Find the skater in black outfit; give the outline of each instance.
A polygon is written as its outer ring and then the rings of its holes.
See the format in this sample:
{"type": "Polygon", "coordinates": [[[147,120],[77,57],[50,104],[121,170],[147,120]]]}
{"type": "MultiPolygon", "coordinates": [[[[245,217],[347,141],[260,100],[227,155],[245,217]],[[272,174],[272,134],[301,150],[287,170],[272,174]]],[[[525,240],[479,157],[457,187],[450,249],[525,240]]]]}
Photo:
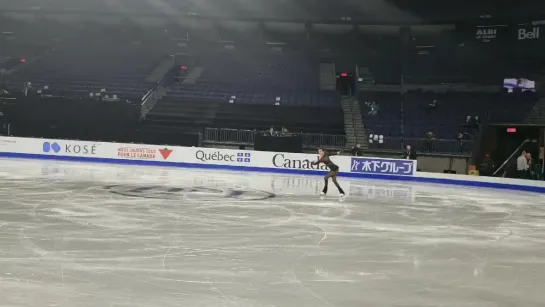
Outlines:
{"type": "Polygon", "coordinates": [[[339,167],[331,161],[329,157],[337,153],[328,153],[322,149],[318,149],[319,157],[318,161],[312,162],[313,165],[317,165],[323,163],[330,169],[329,173],[324,177],[325,185],[322,192],[321,191],[321,196],[326,196],[328,189],[328,180],[330,177],[337,188],[340,194],[341,199],[346,195],[343,190],[338,183],[336,178],[337,178],[339,171],[339,167]]]}

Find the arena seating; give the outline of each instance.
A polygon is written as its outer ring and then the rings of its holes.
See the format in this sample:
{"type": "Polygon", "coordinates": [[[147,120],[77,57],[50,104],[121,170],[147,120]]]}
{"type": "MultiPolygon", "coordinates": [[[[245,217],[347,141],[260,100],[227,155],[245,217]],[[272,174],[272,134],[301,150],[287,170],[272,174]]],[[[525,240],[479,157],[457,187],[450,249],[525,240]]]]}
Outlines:
{"type": "Polygon", "coordinates": [[[213,124],[216,111],[221,102],[204,98],[180,99],[173,97],[165,97],[147,114],[146,121],[150,124],[162,126],[189,127],[195,127],[210,126],[213,124]]]}
{"type": "Polygon", "coordinates": [[[341,107],[320,108],[305,106],[284,106],[249,104],[230,104],[220,100],[213,100],[205,98],[183,99],[176,97],[164,97],[147,116],[147,122],[157,125],[165,125],[193,127],[214,127],[257,130],[267,130],[272,126],[277,127],[286,126],[290,131],[338,134],[344,134],[343,115],[341,107]]]}
{"type": "MultiPolygon", "coordinates": [[[[185,77],[182,72],[179,79],[165,78],[163,84],[166,94],[147,115],[145,125],[185,128],[191,127],[195,131],[207,127],[266,130],[271,126],[277,127],[286,126],[290,131],[310,133],[344,134],[343,116],[337,91],[320,91],[320,53],[315,50],[274,52],[273,48],[225,50],[223,47],[185,54],[188,68],[185,77]],[[200,73],[194,77],[189,73],[198,66],[200,73]]],[[[393,138],[423,138],[427,132],[433,132],[437,138],[454,139],[469,116],[497,122],[520,122],[529,112],[536,100],[535,93],[484,93],[456,92],[438,93],[414,91],[402,95],[397,91],[384,92],[364,91],[358,94],[367,134],[377,134],[393,138]],[[364,102],[374,102],[380,107],[373,116],[364,102]],[[428,105],[434,100],[438,101],[436,108],[428,105]]],[[[108,94],[116,94],[122,98],[142,97],[153,85],[144,81],[166,53],[162,49],[120,44],[105,48],[83,44],[46,53],[8,77],[9,88],[20,88],[26,82],[31,81],[35,89],[48,85],[50,91],[68,97],[80,97],[106,89],[108,94]]],[[[444,81],[459,82],[477,79],[474,83],[501,84],[498,78],[518,65],[521,70],[527,69],[520,63],[500,65],[498,61],[493,60],[494,65],[471,63],[461,49],[452,54],[436,52],[427,56],[413,55],[401,64],[392,42],[387,41],[368,46],[364,56],[355,53],[338,56],[339,67],[348,69],[357,62],[367,66],[375,77],[376,84],[386,83],[393,84],[400,82],[400,71],[404,73],[404,81],[413,84],[437,84],[444,81]]],[[[179,72],[177,66],[173,71],[176,76],[179,72]]]]}
{"type": "Polygon", "coordinates": [[[318,75],[319,61],[310,54],[289,53],[289,52],[277,54],[266,52],[247,53],[242,51],[232,52],[225,51],[209,54],[200,54],[194,58],[195,66],[202,67],[202,74],[193,82],[184,82],[168,84],[169,96],[192,99],[200,97],[227,102],[232,99],[236,104],[273,104],[277,102],[283,105],[301,105],[338,107],[339,103],[339,94],[333,91],[319,91],[318,75]]]}
{"type": "Polygon", "coordinates": [[[242,51],[237,52],[221,52],[204,55],[202,54],[196,57],[197,64],[205,68],[201,79],[212,82],[226,82],[242,84],[261,84],[274,87],[278,86],[292,88],[298,85],[314,85],[316,88],[318,84],[318,61],[310,54],[302,54],[291,52],[281,53],[263,52],[249,53],[242,51]]]}
{"type": "Polygon", "coordinates": [[[88,96],[91,92],[96,93],[104,89],[111,96],[115,94],[123,98],[141,97],[153,86],[144,82],[145,77],[150,73],[164,54],[161,50],[128,45],[88,46],[82,44],[51,52],[27,64],[9,76],[7,86],[11,88],[21,88],[25,82],[31,82],[34,89],[41,89],[45,86],[49,86],[49,91],[55,95],[78,97],[88,96]]]}
{"type": "Polygon", "coordinates": [[[491,54],[478,56],[474,53],[478,52],[473,50],[469,56],[465,49],[452,46],[444,50],[435,50],[431,54],[421,55],[417,53],[411,54],[403,66],[404,82],[412,84],[431,84],[454,83],[466,83],[486,85],[498,85],[502,84],[503,76],[510,75],[514,68],[500,58],[496,57],[491,54]],[[488,60],[482,61],[483,57],[488,60]]]}
{"type": "Polygon", "coordinates": [[[286,126],[290,131],[297,132],[339,134],[344,134],[343,115],[341,108],[319,108],[304,106],[276,106],[224,104],[220,104],[216,114],[215,127],[223,127],[249,129],[266,130],[272,126],[277,127],[286,126]]]}
{"type": "Polygon", "coordinates": [[[199,54],[192,58],[193,64],[188,66],[189,71],[197,67],[203,71],[197,78],[178,78],[176,82],[166,81],[167,93],[147,115],[146,122],[151,125],[168,125],[180,127],[211,127],[256,130],[267,130],[272,126],[279,128],[283,126],[292,131],[313,133],[344,134],[343,114],[340,107],[339,94],[335,91],[320,91],[319,86],[319,61],[310,54],[289,53],[272,53],[271,51],[239,52],[224,51],[220,52],[199,54]]]}
{"type": "Polygon", "coordinates": [[[360,105],[360,109],[362,113],[362,118],[367,131],[370,134],[381,134],[385,136],[390,136],[394,137],[400,135],[401,119],[400,103],[401,97],[400,93],[392,92],[361,92],[359,96],[360,105]],[[371,111],[365,103],[367,102],[376,102],[379,107],[378,111],[374,116],[368,113],[371,111]]]}
{"type": "MultiPolygon", "coordinates": [[[[501,85],[504,77],[520,77],[529,78],[542,70],[545,64],[542,59],[543,47],[538,44],[534,45],[528,41],[498,41],[493,44],[484,44],[478,41],[472,41],[460,36],[455,30],[446,30],[441,33],[428,34],[414,33],[411,40],[401,44],[398,37],[379,37],[369,35],[365,37],[367,43],[362,46],[358,46],[357,53],[348,54],[342,53],[335,59],[336,63],[348,62],[356,60],[358,65],[366,67],[373,73],[376,84],[400,84],[402,74],[404,84],[447,84],[457,83],[487,85],[501,85]]],[[[353,50],[357,48],[347,46],[347,50],[353,50]]]]}
{"type": "MultiPolygon", "coordinates": [[[[498,122],[520,122],[529,112],[536,100],[534,93],[481,93],[459,92],[435,93],[420,91],[402,93],[402,84],[414,89],[434,85],[468,84],[469,89],[475,84],[501,86],[502,78],[521,77],[539,79],[532,74],[543,67],[542,40],[496,40],[489,44],[476,40],[474,25],[466,32],[462,25],[450,26],[350,26],[350,31],[341,30],[347,24],[332,25],[328,22],[311,26],[282,21],[255,22],[244,19],[236,22],[189,17],[180,22],[166,18],[166,23],[148,20],[125,22],[123,17],[113,23],[98,16],[87,16],[100,22],[69,22],[57,16],[25,20],[6,16],[2,20],[3,33],[0,62],[0,86],[18,93],[26,82],[31,82],[35,90],[48,86],[50,94],[71,98],[88,96],[106,89],[106,95],[117,95],[122,101],[145,102],[141,109],[142,127],[174,127],[176,131],[201,132],[203,128],[264,129],[284,126],[293,131],[344,135],[344,117],[338,92],[320,90],[335,86],[334,72],[359,73],[363,83],[370,90],[359,93],[366,132],[358,131],[358,135],[378,134],[391,139],[394,149],[401,148],[399,139],[423,139],[427,132],[433,132],[437,138],[454,140],[468,116],[498,122]],[[377,102],[379,110],[370,114],[365,102],[377,102]],[[15,61],[23,57],[29,58],[25,64],[15,61]],[[434,100],[438,101],[436,108],[428,105],[434,100]],[[175,62],[176,67],[164,75],[175,62]]],[[[354,134],[345,139],[361,141],[354,134]]],[[[189,5],[183,11],[194,11],[189,5]]]]}
{"type": "Polygon", "coordinates": [[[467,123],[467,116],[474,118],[478,115],[480,121],[486,121],[500,123],[518,123],[522,121],[537,101],[537,96],[535,92],[524,92],[508,93],[504,92],[492,93],[457,92],[437,93],[414,91],[409,91],[402,97],[400,93],[384,92],[362,92],[359,96],[361,109],[365,124],[370,133],[380,134],[393,137],[401,135],[401,120],[402,116],[404,124],[403,128],[405,137],[424,137],[427,132],[432,132],[437,138],[454,139],[461,130],[460,126],[467,123]],[[364,102],[377,102],[379,109],[376,115],[369,114],[369,108],[364,102]],[[429,106],[434,99],[437,103],[435,107],[429,106]],[[405,100],[401,109],[401,99],[405,100]]]}
{"type": "Polygon", "coordinates": [[[239,104],[257,104],[270,105],[277,102],[283,105],[305,105],[331,107],[339,104],[339,94],[333,91],[321,91],[314,88],[301,86],[294,89],[287,89],[264,85],[256,85],[234,84],[202,82],[200,81],[198,84],[190,85],[183,84],[171,86],[168,95],[172,97],[191,99],[201,97],[222,101],[226,103],[232,100],[239,104]]]}

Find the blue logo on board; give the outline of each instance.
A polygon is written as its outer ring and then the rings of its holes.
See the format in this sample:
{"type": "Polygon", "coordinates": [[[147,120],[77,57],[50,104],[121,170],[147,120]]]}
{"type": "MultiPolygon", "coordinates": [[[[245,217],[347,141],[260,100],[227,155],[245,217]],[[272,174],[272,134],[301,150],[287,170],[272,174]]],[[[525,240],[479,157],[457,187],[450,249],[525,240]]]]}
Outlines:
{"type": "Polygon", "coordinates": [[[44,142],[43,145],[43,152],[48,153],[52,152],[57,153],[58,153],[61,151],[61,147],[58,143],[54,142],[44,142]]]}
{"type": "Polygon", "coordinates": [[[48,153],[57,154],[61,152],[64,154],[79,155],[96,155],[99,144],[78,144],[68,143],[60,144],[56,142],[51,142],[47,141],[43,143],[43,152],[48,153]]]}
{"type": "Polygon", "coordinates": [[[248,153],[240,152],[238,153],[237,154],[237,162],[247,163],[251,162],[251,153],[248,153]]]}
{"type": "Polygon", "coordinates": [[[377,158],[351,158],[351,172],[354,173],[380,174],[391,175],[395,175],[414,176],[416,171],[416,161],[410,160],[387,159],[377,158]]]}

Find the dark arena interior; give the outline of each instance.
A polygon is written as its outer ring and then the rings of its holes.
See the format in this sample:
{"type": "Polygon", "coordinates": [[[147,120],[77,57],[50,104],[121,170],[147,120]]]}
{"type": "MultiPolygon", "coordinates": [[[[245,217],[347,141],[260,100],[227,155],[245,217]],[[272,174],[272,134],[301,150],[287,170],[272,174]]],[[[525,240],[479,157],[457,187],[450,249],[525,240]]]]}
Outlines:
{"type": "MultiPolygon", "coordinates": [[[[419,173],[516,181],[530,187],[543,186],[545,123],[545,11],[544,1],[316,0],[0,0],[0,154],[20,139],[44,139],[41,154],[96,154],[94,146],[64,146],[62,140],[157,145],[161,159],[176,158],[177,148],[205,148],[196,152],[196,162],[254,163],[261,152],[274,152],[273,167],[327,172],[329,166],[295,159],[289,154],[315,153],[320,147],[341,156],[417,160],[419,173]],[[227,149],[242,150],[239,156],[223,155],[227,149]]],[[[389,306],[430,307],[545,306],[545,193],[458,186],[413,181],[361,179],[339,176],[347,199],[336,199],[337,188],[330,183],[328,197],[319,197],[324,184],[322,176],[142,165],[122,165],[39,159],[12,159],[2,155],[0,162],[0,306],[117,307],[336,307],[389,306]]],[[[139,159],[155,159],[156,152],[136,152],[139,159]]],[[[134,154],[120,150],[118,156],[134,154]]]]}

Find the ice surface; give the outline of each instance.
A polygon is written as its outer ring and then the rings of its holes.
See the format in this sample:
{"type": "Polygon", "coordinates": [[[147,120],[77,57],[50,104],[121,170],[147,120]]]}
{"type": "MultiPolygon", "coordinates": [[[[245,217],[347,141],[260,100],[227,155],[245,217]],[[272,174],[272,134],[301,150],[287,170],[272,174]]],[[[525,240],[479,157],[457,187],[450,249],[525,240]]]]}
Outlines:
{"type": "Polygon", "coordinates": [[[0,160],[0,306],[97,306],[280,307],[334,306],[341,307],[383,306],[543,306],[545,299],[545,201],[544,195],[493,190],[340,178],[340,183],[350,195],[343,203],[338,201],[336,188],[330,184],[330,196],[323,201],[317,197],[322,185],[321,177],[229,172],[15,160],[0,160]]]}

